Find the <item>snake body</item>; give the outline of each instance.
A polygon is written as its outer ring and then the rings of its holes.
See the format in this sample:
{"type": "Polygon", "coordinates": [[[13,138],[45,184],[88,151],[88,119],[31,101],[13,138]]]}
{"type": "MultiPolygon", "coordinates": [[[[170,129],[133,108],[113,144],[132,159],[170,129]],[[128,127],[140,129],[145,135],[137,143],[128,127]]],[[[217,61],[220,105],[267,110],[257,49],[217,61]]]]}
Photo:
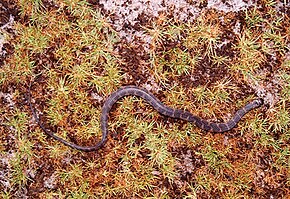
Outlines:
{"type": "Polygon", "coordinates": [[[101,124],[102,138],[96,145],[92,146],[81,146],[67,141],[57,136],[53,133],[47,130],[41,122],[31,102],[31,93],[29,87],[29,103],[33,116],[40,127],[44,132],[66,145],[76,149],[88,152],[90,151],[94,151],[102,147],[106,143],[108,136],[108,124],[109,114],[114,104],[120,99],[126,96],[137,96],[142,98],[148,102],[151,106],[161,114],[170,117],[185,120],[194,123],[198,127],[206,131],[217,132],[225,132],[230,130],[236,126],[236,125],[247,112],[262,105],[264,100],[258,99],[254,100],[243,107],[236,112],[233,117],[229,121],[224,123],[220,123],[210,122],[199,117],[194,115],[187,111],[176,109],[171,108],[165,105],[157,98],[147,90],[134,86],[125,86],[112,93],[107,99],[104,104],[102,108],[101,119],[101,124]]]}

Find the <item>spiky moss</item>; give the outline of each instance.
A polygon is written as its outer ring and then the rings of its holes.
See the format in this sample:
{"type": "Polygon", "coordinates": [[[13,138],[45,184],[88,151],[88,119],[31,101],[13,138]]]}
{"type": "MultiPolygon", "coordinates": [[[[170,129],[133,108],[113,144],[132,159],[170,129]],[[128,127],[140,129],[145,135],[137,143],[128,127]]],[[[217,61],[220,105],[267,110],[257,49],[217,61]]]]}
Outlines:
{"type": "MultiPolygon", "coordinates": [[[[32,94],[48,128],[66,139],[85,145],[93,145],[101,135],[99,124],[100,108],[106,96],[128,81],[126,75],[121,72],[126,70],[126,64],[115,49],[119,40],[117,35],[100,12],[84,1],[61,1],[50,4],[40,1],[18,1],[23,19],[28,18],[30,20],[15,24],[18,36],[14,43],[15,53],[1,69],[1,87],[4,92],[13,94],[12,100],[18,102],[11,108],[0,108],[3,116],[1,130],[1,156],[9,160],[5,164],[6,177],[11,186],[3,188],[1,194],[4,198],[19,196],[27,191],[29,196],[47,198],[56,196],[61,198],[136,197],[174,198],[179,197],[193,198],[198,197],[209,197],[238,198],[272,194],[278,197],[289,195],[289,152],[287,145],[289,138],[289,93],[290,87],[288,47],[289,43],[289,20],[285,14],[277,13],[273,7],[265,1],[261,9],[253,8],[241,13],[242,21],[236,22],[234,14],[223,15],[223,22],[219,18],[220,13],[212,11],[205,12],[192,24],[181,24],[165,18],[148,25],[145,29],[152,38],[148,59],[142,60],[148,68],[141,72],[139,67],[135,68],[138,73],[144,73],[156,82],[158,86],[153,92],[167,105],[175,108],[186,109],[202,117],[227,120],[230,113],[254,98],[254,91],[249,87],[253,83],[264,86],[267,91],[274,93],[276,102],[268,109],[263,108],[253,111],[244,118],[237,128],[225,134],[216,134],[206,133],[189,124],[162,117],[142,100],[135,97],[128,97],[118,103],[111,115],[109,126],[111,137],[103,149],[93,153],[83,153],[69,148],[47,137],[35,126],[25,100],[25,93],[31,78],[34,82],[32,94]],[[242,31],[235,34],[231,25],[239,22],[242,31]]],[[[132,78],[134,84],[138,84],[138,79],[132,78]]],[[[7,101],[4,97],[2,103],[7,106],[7,101]]]]}

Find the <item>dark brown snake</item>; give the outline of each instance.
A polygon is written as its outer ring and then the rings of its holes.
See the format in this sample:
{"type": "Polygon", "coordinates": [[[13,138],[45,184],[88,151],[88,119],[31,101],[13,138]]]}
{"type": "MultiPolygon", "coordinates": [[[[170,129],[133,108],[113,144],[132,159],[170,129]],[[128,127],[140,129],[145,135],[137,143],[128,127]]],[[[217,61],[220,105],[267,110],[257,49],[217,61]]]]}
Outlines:
{"type": "Polygon", "coordinates": [[[148,102],[151,106],[161,114],[170,117],[185,120],[194,123],[198,127],[206,131],[217,132],[225,132],[230,130],[236,126],[236,125],[247,112],[260,106],[263,104],[263,99],[258,99],[254,100],[243,107],[236,112],[232,119],[227,122],[223,123],[218,123],[210,122],[206,120],[200,118],[187,111],[176,109],[171,108],[165,105],[158,99],[152,94],[146,90],[135,86],[125,86],[112,93],[107,99],[104,104],[102,108],[101,119],[101,124],[102,138],[96,145],[92,146],[81,146],[67,141],[57,136],[53,133],[47,130],[41,122],[31,102],[31,92],[29,87],[28,99],[30,108],[32,112],[34,118],[40,127],[45,133],[66,145],[76,149],[88,152],[97,150],[105,144],[107,140],[108,134],[108,125],[109,113],[113,106],[119,99],[129,95],[133,96],[137,96],[142,98],[148,102]]]}

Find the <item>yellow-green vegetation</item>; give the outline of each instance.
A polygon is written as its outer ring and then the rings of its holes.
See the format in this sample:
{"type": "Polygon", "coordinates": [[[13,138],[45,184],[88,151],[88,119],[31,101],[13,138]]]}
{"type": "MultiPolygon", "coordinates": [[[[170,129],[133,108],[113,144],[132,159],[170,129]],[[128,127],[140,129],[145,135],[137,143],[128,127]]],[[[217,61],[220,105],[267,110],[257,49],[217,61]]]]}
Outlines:
{"type": "Polygon", "coordinates": [[[14,2],[20,9],[20,20],[15,23],[15,36],[8,37],[15,52],[8,56],[0,70],[0,141],[0,158],[0,198],[20,198],[26,196],[33,198],[260,198],[286,198],[290,193],[290,152],[289,148],[290,130],[290,20],[286,13],[277,10],[275,1],[262,1],[260,7],[252,7],[237,13],[224,13],[213,10],[206,10],[192,22],[186,23],[171,19],[165,15],[141,27],[151,38],[148,51],[141,52],[147,56],[137,56],[134,60],[124,49],[140,52],[139,46],[129,45],[120,39],[104,14],[96,7],[83,0],[65,0],[51,1],[53,5],[47,6],[48,1],[36,0],[19,0],[14,2]],[[171,107],[187,110],[201,117],[215,121],[227,121],[236,110],[255,98],[260,97],[264,98],[266,105],[252,111],[244,117],[237,127],[228,132],[216,134],[202,131],[192,124],[161,116],[143,100],[136,97],[127,97],[119,101],[110,114],[109,126],[110,136],[105,146],[98,151],[87,153],[74,150],[46,136],[36,124],[27,102],[27,90],[31,80],[33,101],[46,127],[67,140],[85,146],[94,145],[101,138],[100,117],[102,104],[110,93],[123,85],[132,84],[150,89],[163,103],[171,107]]]}

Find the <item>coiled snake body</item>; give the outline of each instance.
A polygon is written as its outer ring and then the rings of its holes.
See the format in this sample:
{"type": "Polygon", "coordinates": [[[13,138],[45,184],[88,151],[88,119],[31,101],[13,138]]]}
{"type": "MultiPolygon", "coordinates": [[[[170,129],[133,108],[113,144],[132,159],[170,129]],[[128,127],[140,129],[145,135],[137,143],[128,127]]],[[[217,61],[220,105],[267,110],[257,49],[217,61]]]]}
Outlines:
{"type": "Polygon", "coordinates": [[[129,95],[137,96],[142,98],[148,102],[151,106],[161,114],[167,116],[192,122],[198,127],[206,131],[217,132],[225,132],[230,130],[236,126],[236,125],[247,112],[262,105],[264,100],[260,99],[257,99],[249,103],[245,106],[238,110],[234,115],[232,119],[227,122],[223,123],[218,123],[210,122],[206,120],[200,118],[187,111],[176,109],[171,108],[165,105],[158,99],[152,94],[146,90],[135,86],[125,86],[112,93],[107,99],[104,104],[102,109],[101,118],[101,124],[102,138],[96,145],[92,146],[81,146],[67,141],[57,136],[53,133],[47,130],[41,122],[31,102],[31,93],[29,87],[29,103],[33,116],[40,127],[44,132],[59,141],[66,145],[76,149],[89,152],[96,150],[103,146],[107,140],[108,134],[108,125],[109,113],[112,107],[119,99],[129,95]]]}

